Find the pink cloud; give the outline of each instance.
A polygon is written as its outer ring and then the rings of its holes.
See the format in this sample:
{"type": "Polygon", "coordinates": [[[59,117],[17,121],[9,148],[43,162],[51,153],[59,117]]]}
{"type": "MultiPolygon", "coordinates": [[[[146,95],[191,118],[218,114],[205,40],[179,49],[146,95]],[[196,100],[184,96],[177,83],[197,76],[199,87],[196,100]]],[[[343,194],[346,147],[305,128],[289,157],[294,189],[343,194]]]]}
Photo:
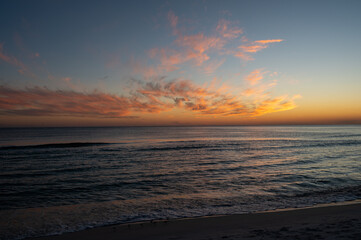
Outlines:
{"type": "Polygon", "coordinates": [[[178,65],[190,59],[188,58],[186,54],[185,54],[172,49],[161,49],[160,48],[159,53],[161,57],[161,62],[163,66],[171,66],[178,65]]]}
{"type": "Polygon", "coordinates": [[[179,36],[176,41],[180,46],[188,47],[189,48],[196,52],[201,53],[202,53],[209,50],[213,48],[217,48],[218,49],[224,46],[225,42],[223,39],[216,37],[207,37],[202,33],[198,33],[200,34],[184,36],[179,36]]]}
{"type": "Polygon", "coordinates": [[[188,62],[195,63],[195,66],[201,67],[207,75],[211,72],[212,67],[216,69],[216,65],[214,61],[206,66],[202,66],[208,61],[211,60],[211,57],[230,54],[247,61],[253,60],[249,53],[255,53],[263,49],[267,48],[270,43],[280,42],[284,40],[280,39],[260,40],[251,42],[244,36],[239,40],[245,43],[239,46],[237,51],[227,48],[229,42],[239,37],[243,34],[243,30],[237,27],[231,26],[231,22],[224,19],[219,20],[215,30],[217,34],[213,34],[208,36],[201,32],[196,34],[188,35],[178,30],[179,18],[170,10],[167,15],[169,23],[173,30],[173,34],[177,37],[174,41],[176,48],[157,48],[151,49],[148,53],[149,57],[156,60],[158,59],[161,62],[157,68],[166,71],[172,71],[180,69],[180,65],[188,62]]]}
{"type": "Polygon", "coordinates": [[[65,77],[61,79],[66,82],[70,82],[71,80],[71,78],[69,77],[65,77]]]}
{"type": "Polygon", "coordinates": [[[147,102],[143,102],[134,97],[130,98],[103,93],[95,91],[91,93],[84,93],[72,91],[51,90],[46,88],[38,87],[29,88],[22,90],[15,89],[8,87],[0,86],[0,113],[7,115],[56,116],[69,116],[92,117],[123,117],[135,112],[146,112],[155,113],[168,110],[168,107],[164,104],[154,104],[147,102]]]}
{"type": "Polygon", "coordinates": [[[230,23],[229,21],[222,19],[218,22],[218,23],[216,30],[225,38],[231,39],[236,38],[240,35],[243,34],[243,30],[241,28],[233,27],[229,27],[230,23]]]}
{"type": "Polygon", "coordinates": [[[151,79],[159,75],[161,71],[161,69],[143,64],[142,62],[133,60],[133,61],[130,62],[130,66],[132,69],[133,74],[138,74],[142,75],[143,78],[147,80],[151,79]]]}
{"type": "Polygon", "coordinates": [[[160,66],[156,67],[163,70],[164,70],[168,72],[173,71],[179,69],[179,65],[192,60],[199,66],[204,62],[208,60],[209,56],[206,54],[202,52],[193,51],[192,49],[185,49],[182,51],[180,51],[172,49],[168,49],[164,48],[165,49],[152,49],[152,57],[154,57],[158,56],[160,61],[160,66]]]}
{"type": "Polygon", "coordinates": [[[178,17],[171,11],[169,11],[168,14],[168,19],[173,30],[173,34],[176,34],[174,35],[178,34],[177,25],[178,21],[178,17]]]}
{"type": "Polygon", "coordinates": [[[219,60],[213,60],[213,61],[208,63],[204,65],[203,69],[204,73],[209,74],[209,75],[214,73],[225,61],[225,59],[220,59],[222,60],[217,61],[219,60]]]}
{"type": "Polygon", "coordinates": [[[151,49],[148,53],[151,58],[155,59],[159,57],[161,68],[167,71],[173,71],[180,68],[176,66],[190,61],[194,62],[197,66],[201,66],[205,62],[210,59],[209,52],[216,50],[221,50],[228,41],[226,38],[232,38],[241,33],[241,29],[228,27],[229,22],[225,21],[220,21],[217,28],[221,32],[221,36],[207,36],[202,33],[191,35],[182,34],[178,29],[178,18],[171,10],[168,14],[168,20],[173,30],[173,34],[176,35],[175,43],[177,48],[173,49],[167,48],[157,48],[151,49]]]}
{"type": "Polygon", "coordinates": [[[245,54],[245,53],[241,51],[238,51],[233,54],[235,55],[233,56],[238,57],[246,61],[250,61],[255,59],[253,58],[247,54],[245,54]]]}
{"type": "Polygon", "coordinates": [[[24,63],[23,63],[19,60],[13,56],[9,56],[4,53],[3,47],[3,43],[0,43],[0,59],[14,66],[19,68],[18,71],[19,72],[22,74],[24,74],[27,69],[27,68],[24,63]]]}
{"type": "Polygon", "coordinates": [[[269,46],[263,45],[251,45],[245,46],[247,45],[243,45],[238,47],[243,50],[245,52],[254,53],[259,51],[268,47],[269,46]]]}
{"type": "MultiPolygon", "coordinates": [[[[221,38],[211,37],[207,37],[202,33],[194,35],[179,35],[175,41],[176,44],[182,48],[180,50],[168,49],[165,48],[157,50],[161,57],[161,64],[168,69],[173,70],[178,68],[174,66],[193,60],[199,67],[201,65],[210,58],[207,52],[213,49],[218,49],[222,48],[225,42],[221,38]]],[[[155,54],[154,49],[151,54],[154,58],[155,54]]]]}

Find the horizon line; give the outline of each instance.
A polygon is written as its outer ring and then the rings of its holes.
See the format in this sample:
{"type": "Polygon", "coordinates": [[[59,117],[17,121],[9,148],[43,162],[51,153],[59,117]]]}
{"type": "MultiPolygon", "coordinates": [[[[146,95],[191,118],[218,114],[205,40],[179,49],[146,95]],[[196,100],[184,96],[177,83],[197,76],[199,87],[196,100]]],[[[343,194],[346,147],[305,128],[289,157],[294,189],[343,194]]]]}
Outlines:
{"type": "Polygon", "coordinates": [[[306,123],[291,123],[287,124],[217,124],[213,124],[191,125],[183,124],[185,125],[150,125],[119,125],[107,126],[101,125],[91,126],[85,126],[87,125],[81,126],[76,125],[70,126],[0,126],[0,128],[4,129],[13,128],[120,128],[125,127],[123,128],[132,127],[251,127],[284,126],[360,126],[361,124],[361,123],[306,123]]]}

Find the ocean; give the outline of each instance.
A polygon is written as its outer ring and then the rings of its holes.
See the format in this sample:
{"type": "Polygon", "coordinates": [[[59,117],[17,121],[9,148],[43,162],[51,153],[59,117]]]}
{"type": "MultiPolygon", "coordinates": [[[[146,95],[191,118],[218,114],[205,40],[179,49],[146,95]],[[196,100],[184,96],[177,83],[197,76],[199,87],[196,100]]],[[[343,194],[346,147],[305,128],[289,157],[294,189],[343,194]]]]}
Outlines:
{"type": "Polygon", "coordinates": [[[361,126],[351,126],[292,126],[150,127],[64,128],[16,128],[0,129],[0,239],[15,239],[56,234],[111,224],[152,220],[243,213],[310,206],[317,204],[361,199],[361,126]]]}

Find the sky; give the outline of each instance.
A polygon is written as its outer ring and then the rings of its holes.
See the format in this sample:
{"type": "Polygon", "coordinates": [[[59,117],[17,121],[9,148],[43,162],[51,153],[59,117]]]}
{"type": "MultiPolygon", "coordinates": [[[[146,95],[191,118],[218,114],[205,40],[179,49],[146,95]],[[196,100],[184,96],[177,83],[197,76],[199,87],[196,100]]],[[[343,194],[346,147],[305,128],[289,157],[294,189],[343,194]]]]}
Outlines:
{"type": "Polygon", "coordinates": [[[0,127],[107,126],[230,125],[351,124],[361,124],[361,1],[153,1],[16,1],[5,1],[0,2],[0,127]]]}

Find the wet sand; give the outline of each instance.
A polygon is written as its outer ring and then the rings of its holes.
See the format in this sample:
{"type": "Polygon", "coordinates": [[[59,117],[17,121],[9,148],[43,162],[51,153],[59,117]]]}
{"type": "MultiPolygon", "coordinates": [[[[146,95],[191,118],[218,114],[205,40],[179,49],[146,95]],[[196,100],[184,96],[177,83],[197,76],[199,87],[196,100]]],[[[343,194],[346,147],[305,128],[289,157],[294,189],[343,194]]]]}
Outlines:
{"type": "Polygon", "coordinates": [[[192,218],[173,220],[165,221],[167,220],[115,225],[95,228],[72,233],[66,233],[61,235],[37,238],[32,238],[39,240],[107,239],[111,240],[128,239],[145,239],[170,239],[174,240],[179,239],[274,239],[361,239],[361,201],[354,201],[341,204],[330,205],[307,208],[282,210],[278,211],[246,214],[192,218]]]}

